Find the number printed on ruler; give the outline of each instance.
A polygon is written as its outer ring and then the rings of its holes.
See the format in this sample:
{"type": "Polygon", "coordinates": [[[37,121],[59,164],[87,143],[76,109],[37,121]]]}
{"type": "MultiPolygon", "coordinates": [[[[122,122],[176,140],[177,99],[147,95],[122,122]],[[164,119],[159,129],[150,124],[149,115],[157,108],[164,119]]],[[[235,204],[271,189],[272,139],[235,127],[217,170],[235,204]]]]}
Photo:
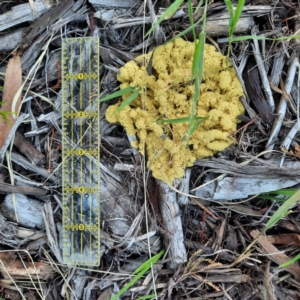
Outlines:
{"type": "Polygon", "coordinates": [[[99,141],[100,131],[99,90],[99,54],[100,50],[98,38],[92,37],[85,38],[67,38],[62,40],[62,177],[63,221],[63,261],[70,266],[80,265],[91,266],[100,264],[100,145],[99,141]]]}

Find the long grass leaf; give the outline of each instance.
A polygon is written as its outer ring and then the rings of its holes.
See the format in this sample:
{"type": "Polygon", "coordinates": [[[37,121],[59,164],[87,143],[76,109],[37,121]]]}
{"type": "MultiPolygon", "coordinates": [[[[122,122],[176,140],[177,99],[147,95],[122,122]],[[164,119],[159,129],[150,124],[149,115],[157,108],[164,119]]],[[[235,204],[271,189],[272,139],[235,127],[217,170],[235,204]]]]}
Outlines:
{"type": "Polygon", "coordinates": [[[282,41],[287,40],[300,38],[300,35],[295,35],[282,37],[274,38],[267,38],[263,36],[259,36],[247,35],[245,36],[240,36],[232,38],[231,37],[231,42],[236,42],[248,40],[254,39],[259,40],[263,40],[278,41],[282,41]]]}
{"type": "MultiPolygon", "coordinates": [[[[190,0],[188,0],[188,12],[189,20],[192,27],[194,25],[193,14],[192,5],[192,1],[190,0]]],[[[196,33],[195,29],[192,30],[194,41],[196,41],[196,33]]]]}
{"type": "Polygon", "coordinates": [[[116,111],[114,111],[112,115],[113,115],[121,110],[127,106],[138,97],[141,90],[141,88],[139,88],[135,90],[135,92],[130,95],[127,99],[123,101],[116,111]]]}
{"type": "Polygon", "coordinates": [[[146,261],[140,266],[135,270],[133,274],[137,274],[138,273],[144,269],[146,268],[147,270],[151,268],[151,263],[154,264],[156,263],[159,258],[163,255],[165,251],[163,250],[157,254],[146,261]]]}
{"type": "Polygon", "coordinates": [[[184,0],[176,0],[173,4],[172,3],[161,16],[157,22],[152,26],[150,30],[146,33],[145,38],[152,33],[157,26],[167,17],[174,14],[178,9],[180,7],[184,0]]]}
{"type": "Polygon", "coordinates": [[[287,262],[283,264],[282,264],[278,267],[282,268],[286,267],[292,264],[298,260],[300,259],[300,252],[299,254],[287,262]]]}
{"type": "Polygon", "coordinates": [[[192,136],[193,134],[198,128],[204,120],[208,119],[208,117],[207,117],[205,118],[204,118],[201,120],[190,123],[191,125],[188,132],[188,138],[192,136]]]}
{"type": "Polygon", "coordinates": [[[194,12],[195,13],[197,13],[198,9],[199,10],[203,3],[203,0],[200,0],[194,12]]]}
{"type": "Polygon", "coordinates": [[[283,202],[287,199],[283,198],[279,198],[272,196],[271,196],[260,195],[256,197],[259,198],[266,200],[270,200],[274,201],[283,202]]]}
{"type": "Polygon", "coordinates": [[[243,8],[244,8],[245,0],[238,0],[237,8],[236,8],[233,20],[231,26],[232,26],[231,31],[232,31],[231,33],[231,37],[234,32],[236,26],[241,15],[243,8]]]}
{"type": "Polygon", "coordinates": [[[142,296],[137,299],[139,300],[145,300],[155,298],[155,294],[150,294],[152,295],[142,296]]]}
{"type": "Polygon", "coordinates": [[[224,0],[225,3],[229,11],[229,34],[230,32],[230,31],[232,27],[234,16],[233,6],[231,0],[224,0]]]}
{"type": "Polygon", "coordinates": [[[202,78],[203,66],[204,53],[205,41],[205,33],[203,32],[201,32],[199,36],[199,40],[197,44],[195,49],[193,62],[192,69],[192,77],[195,78],[196,74],[201,75],[201,79],[202,78]]]}
{"type": "Polygon", "coordinates": [[[291,207],[293,206],[299,201],[300,197],[300,189],[298,189],[296,193],[284,202],[279,208],[273,215],[269,220],[266,225],[265,231],[269,229],[275,225],[280,219],[287,215],[291,207]]]}
{"type": "MultiPolygon", "coordinates": [[[[160,123],[176,123],[189,122],[191,121],[191,117],[189,117],[191,116],[187,117],[175,119],[158,120],[155,122],[160,123]]],[[[205,120],[208,118],[206,117],[199,117],[195,116],[194,119],[198,121],[199,120],[205,120]]]]}
{"type": "Polygon", "coordinates": [[[124,89],[123,89],[109,95],[105,96],[105,97],[100,99],[99,102],[102,102],[107,101],[114,98],[122,96],[131,92],[136,89],[133,87],[128,87],[124,89]]]}
{"type": "Polygon", "coordinates": [[[186,34],[195,28],[202,20],[202,18],[201,18],[195,23],[193,23],[195,24],[189,27],[185,30],[181,32],[177,35],[172,38],[172,39],[167,42],[168,43],[172,42],[176,39],[186,34]]]}
{"type": "Polygon", "coordinates": [[[112,296],[111,300],[116,300],[125,292],[137,281],[149,270],[145,269],[143,270],[138,274],[127,284],[113,297],[112,296]]]}
{"type": "Polygon", "coordinates": [[[274,194],[278,195],[291,196],[295,194],[295,192],[299,189],[283,189],[275,191],[274,191],[268,194],[274,194]]]}
{"type": "Polygon", "coordinates": [[[116,300],[125,292],[138,280],[151,268],[151,262],[152,264],[156,263],[159,258],[164,254],[164,250],[163,250],[156,255],[152,257],[135,270],[133,274],[139,273],[136,276],[118,292],[115,296],[110,299],[112,300],[116,300]]]}

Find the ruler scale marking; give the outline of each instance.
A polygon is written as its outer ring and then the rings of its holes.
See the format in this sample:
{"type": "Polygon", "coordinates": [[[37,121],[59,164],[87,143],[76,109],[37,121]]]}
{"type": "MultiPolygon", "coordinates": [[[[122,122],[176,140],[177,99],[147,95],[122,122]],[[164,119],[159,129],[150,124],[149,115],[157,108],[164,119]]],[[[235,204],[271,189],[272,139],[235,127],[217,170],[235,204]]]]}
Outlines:
{"type": "Polygon", "coordinates": [[[63,164],[63,236],[63,260],[69,265],[99,265],[100,237],[100,201],[99,197],[100,193],[100,152],[98,138],[100,131],[100,113],[97,98],[99,94],[99,43],[98,38],[89,38],[63,39],[62,48],[62,63],[63,67],[62,84],[63,91],[62,96],[62,120],[63,144],[62,148],[63,164]]]}

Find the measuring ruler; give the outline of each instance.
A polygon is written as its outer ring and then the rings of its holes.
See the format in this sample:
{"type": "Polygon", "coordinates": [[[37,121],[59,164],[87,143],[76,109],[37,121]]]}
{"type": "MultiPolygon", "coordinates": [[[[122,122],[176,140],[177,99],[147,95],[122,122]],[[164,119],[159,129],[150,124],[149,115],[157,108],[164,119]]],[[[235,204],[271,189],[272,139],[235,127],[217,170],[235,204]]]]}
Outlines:
{"type": "Polygon", "coordinates": [[[94,266],[100,264],[100,145],[99,141],[100,131],[99,91],[99,82],[100,78],[99,69],[99,39],[95,37],[87,37],[85,38],[70,38],[62,39],[62,166],[63,242],[62,246],[64,263],[70,266],[94,266]]]}

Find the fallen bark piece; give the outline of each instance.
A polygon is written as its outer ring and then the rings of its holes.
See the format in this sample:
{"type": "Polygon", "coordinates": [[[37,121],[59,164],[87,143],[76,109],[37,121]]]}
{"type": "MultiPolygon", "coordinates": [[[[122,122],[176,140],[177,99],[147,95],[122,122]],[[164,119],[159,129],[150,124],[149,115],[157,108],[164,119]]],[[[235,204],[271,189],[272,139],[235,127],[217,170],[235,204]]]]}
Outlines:
{"type": "Polygon", "coordinates": [[[12,161],[26,169],[38,174],[47,179],[53,182],[58,183],[58,179],[57,178],[53,173],[49,173],[46,169],[35,166],[32,164],[22,156],[18,154],[12,152],[11,155],[11,159],[12,161]]]}
{"type": "Polygon", "coordinates": [[[171,258],[170,267],[173,268],[177,268],[179,264],[185,263],[187,260],[187,256],[186,249],[184,243],[184,237],[181,219],[179,206],[176,200],[176,192],[170,189],[170,188],[167,184],[160,180],[156,180],[157,185],[159,193],[159,202],[162,219],[162,221],[165,226],[167,230],[164,234],[164,240],[166,249],[169,249],[169,258],[171,258]]]}
{"type": "Polygon", "coordinates": [[[45,156],[39,151],[27,140],[18,132],[16,132],[14,140],[14,144],[20,151],[20,152],[24,154],[33,165],[37,165],[42,164],[45,162],[45,156]]]}
{"type": "MultiPolygon", "coordinates": [[[[216,180],[201,188],[195,191],[196,196],[207,200],[226,201],[247,198],[252,195],[278,190],[283,188],[287,188],[295,185],[299,183],[299,179],[285,178],[271,178],[267,179],[257,178],[247,178],[227,177],[220,180],[216,180]]],[[[214,179],[214,177],[210,177],[207,182],[214,179]]]]}
{"type": "Polygon", "coordinates": [[[6,183],[0,182],[0,194],[16,193],[28,195],[45,196],[47,192],[48,191],[39,188],[35,188],[30,186],[14,186],[6,183]]]}
{"type": "Polygon", "coordinates": [[[36,200],[27,197],[27,196],[20,194],[10,194],[5,197],[5,199],[0,205],[0,209],[2,214],[5,218],[9,220],[17,223],[22,226],[29,228],[34,228],[36,227],[44,230],[45,226],[42,214],[43,208],[43,204],[36,200]],[[15,195],[15,200],[13,199],[13,195],[15,195]]]}
{"type": "Polygon", "coordinates": [[[49,243],[49,245],[52,251],[60,264],[63,264],[62,253],[61,249],[60,249],[57,235],[56,230],[51,202],[47,202],[46,204],[45,202],[44,208],[43,215],[46,232],[49,243]]]}
{"type": "Polygon", "coordinates": [[[274,118],[271,107],[268,101],[265,99],[261,85],[261,81],[259,75],[257,65],[254,59],[250,59],[247,64],[245,70],[244,75],[244,79],[248,94],[251,101],[259,113],[259,114],[264,121],[268,122],[272,122],[274,118]]]}
{"type": "Polygon", "coordinates": [[[10,33],[6,34],[0,36],[0,53],[6,52],[10,52],[17,48],[17,46],[21,43],[22,39],[23,29],[21,28],[18,29],[10,33]]]}
{"type": "Polygon", "coordinates": [[[21,48],[23,49],[30,45],[36,36],[44,30],[50,26],[59,18],[65,13],[69,10],[74,3],[74,0],[68,0],[66,1],[62,1],[57,4],[53,9],[49,10],[43,15],[37,19],[34,23],[30,25],[26,32],[28,32],[24,38],[23,44],[22,44],[21,48]]]}
{"type": "Polygon", "coordinates": [[[23,279],[41,279],[46,280],[54,277],[54,273],[51,267],[47,264],[43,262],[37,262],[33,264],[24,260],[21,261],[13,252],[0,252],[0,269],[2,274],[4,278],[23,279]]]}
{"type": "MultiPolygon", "coordinates": [[[[269,137],[265,150],[273,150],[275,143],[277,137],[280,131],[283,121],[285,117],[287,106],[287,99],[286,99],[284,94],[283,94],[280,99],[276,112],[276,118],[273,124],[272,130],[269,137]]],[[[296,56],[292,61],[289,66],[287,78],[285,80],[285,89],[287,93],[291,92],[295,77],[297,69],[299,70],[300,67],[299,60],[296,56]]],[[[271,152],[264,154],[265,159],[266,158],[270,158],[272,154],[271,152]]]]}
{"type": "Polygon", "coordinates": [[[8,136],[11,129],[15,122],[15,117],[13,116],[13,112],[17,113],[21,104],[21,93],[18,99],[14,99],[14,98],[20,88],[22,84],[22,74],[21,61],[20,56],[16,55],[9,60],[7,68],[5,75],[4,87],[2,101],[1,112],[6,114],[7,120],[0,116],[0,129],[1,127],[0,136],[0,149],[2,148],[8,136]]]}
{"type": "Polygon", "coordinates": [[[273,244],[283,245],[287,245],[300,246],[300,235],[296,233],[290,233],[286,234],[281,234],[267,237],[268,241],[273,244]]]}
{"type": "Polygon", "coordinates": [[[89,0],[89,3],[93,5],[96,9],[107,8],[131,8],[140,5],[142,2],[134,0],[89,0]]]}
{"type": "Polygon", "coordinates": [[[38,15],[33,14],[30,6],[29,3],[18,5],[13,7],[12,10],[0,15],[0,31],[3,31],[9,28],[21,23],[35,20],[36,18],[44,13],[48,10],[54,5],[55,1],[53,0],[36,0],[35,2],[35,6],[37,14],[38,15]]]}
{"type": "MultiPolygon", "coordinates": [[[[280,265],[289,261],[290,259],[288,256],[282,253],[274,246],[269,242],[267,237],[263,236],[260,236],[257,241],[261,246],[269,255],[268,257],[274,262],[279,265],[280,265]]],[[[300,279],[300,269],[299,265],[295,264],[293,264],[282,269],[288,271],[295,276],[296,280],[299,281],[300,279]]],[[[250,232],[250,235],[255,239],[260,233],[258,230],[254,230],[250,232]]]]}
{"type": "MultiPolygon", "coordinates": [[[[248,33],[255,24],[253,17],[256,17],[258,14],[262,16],[267,14],[275,8],[269,5],[249,5],[244,7],[241,15],[238,21],[234,30],[234,34],[244,34],[248,33]]],[[[228,30],[229,14],[228,10],[223,10],[218,13],[214,13],[207,17],[207,22],[205,30],[206,34],[210,36],[219,36],[224,34],[226,35],[228,34],[228,30]]],[[[196,28],[196,33],[198,36],[202,29],[200,24],[196,28]]],[[[185,35],[189,38],[192,38],[192,33],[190,32],[185,35]]],[[[220,9],[217,6],[216,9],[220,9]]]]}

